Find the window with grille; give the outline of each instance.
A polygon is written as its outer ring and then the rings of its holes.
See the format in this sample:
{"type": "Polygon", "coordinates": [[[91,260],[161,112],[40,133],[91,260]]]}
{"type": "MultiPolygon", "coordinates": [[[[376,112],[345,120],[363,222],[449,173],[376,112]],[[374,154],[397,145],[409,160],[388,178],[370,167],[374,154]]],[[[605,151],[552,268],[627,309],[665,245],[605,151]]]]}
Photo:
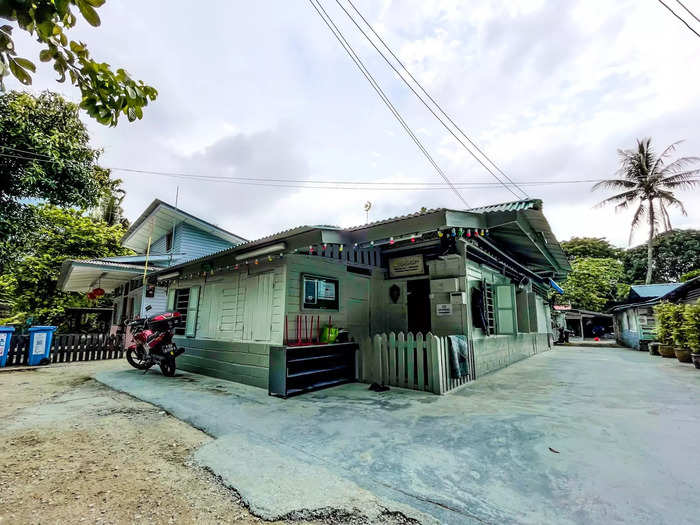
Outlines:
{"type": "Polygon", "coordinates": [[[187,320],[190,292],[189,288],[175,290],[175,294],[174,309],[180,314],[181,318],[180,324],[175,329],[175,334],[180,335],[184,335],[187,320]]]}

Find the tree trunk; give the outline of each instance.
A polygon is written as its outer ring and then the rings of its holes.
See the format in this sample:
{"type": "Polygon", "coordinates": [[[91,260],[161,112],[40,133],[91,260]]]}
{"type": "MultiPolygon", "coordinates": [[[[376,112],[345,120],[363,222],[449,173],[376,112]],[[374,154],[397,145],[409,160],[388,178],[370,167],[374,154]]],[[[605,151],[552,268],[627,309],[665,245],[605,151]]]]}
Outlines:
{"type": "Polygon", "coordinates": [[[649,235],[647,245],[647,270],[645,284],[651,284],[652,279],[653,265],[653,247],[654,227],[655,215],[654,217],[653,199],[649,199],[649,235]]]}

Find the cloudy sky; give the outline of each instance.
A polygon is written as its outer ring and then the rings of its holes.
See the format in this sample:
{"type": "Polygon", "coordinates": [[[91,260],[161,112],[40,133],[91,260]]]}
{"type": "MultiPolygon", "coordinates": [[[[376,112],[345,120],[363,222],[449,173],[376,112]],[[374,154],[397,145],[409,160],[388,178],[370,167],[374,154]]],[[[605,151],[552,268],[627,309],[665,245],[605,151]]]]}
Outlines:
{"type": "MultiPolygon", "coordinates": [[[[397,123],[306,0],[208,1],[205,9],[190,1],[110,0],[99,11],[103,24],[98,30],[83,24],[73,34],[88,44],[94,58],[123,68],[159,89],[159,98],[146,109],[143,121],[106,128],[85,118],[96,146],[104,149],[104,166],[208,175],[317,181],[390,182],[443,182],[397,123]]],[[[655,0],[519,0],[354,0],[356,5],[417,77],[477,144],[516,182],[601,179],[615,173],[618,147],[632,147],[637,137],[651,136],[659,148],[684,138],[678,154],[700,156],[700,69],[700,41],[655,0]]],[[[412,212],[422,207],[464,207],[449,189],[416,191],[299,189],[184,180],[161,176],[113,172],[125,180],[127,216],[133,220],[156,197],[172,203],[179,184],[179,207],[250,239],[301,224],[355,225],[364,222],[363,203],[372,201],[371,220],[412,212]]],[[[322,1],[387,93],[454,183],[494,182],[490,175],[460,147],[387,67],[332,0],[322,1]]],[[[627,243],[629,215],[592,207],[606,195],[591,193],[591,184],[543,184],[524,186],[531,197],[543,198],[545,212],[560,241],[574,236],[605,236],[620,246],[627,243]]],[[[471,206],[515,200],[508,190],[494,185],[460,190],[471,206]]],[[[700,197],[697,191],[682,192],[689,216],[673,211],[672,220],[676,227],[700,227],[700,197]]],[[[52,69],[41,63],[32,90],[53,89],[78,102],[79,90],[55,82],[52,69]]],[[[17,34],[21,55],[36,58],[37,44],[17,34]]],[[[700,12],[700,1],[685,2],[700,12]]]]}

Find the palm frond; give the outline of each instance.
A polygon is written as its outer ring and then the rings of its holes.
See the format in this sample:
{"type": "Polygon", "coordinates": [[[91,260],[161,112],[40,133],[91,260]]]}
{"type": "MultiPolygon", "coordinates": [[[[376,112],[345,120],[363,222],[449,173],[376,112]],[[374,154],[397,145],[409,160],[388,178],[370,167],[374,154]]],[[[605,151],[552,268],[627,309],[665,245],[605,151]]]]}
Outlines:
{"type": "Polygon", "coordinates": [[[658,170],[659,175],[663,177],[674,174],[700,162],[700,157],[683,157],[663,167],[663,169],[658,170]]]}
{"type": "Polygon", "coordinates": [[[630,191],[624,192],[605,199],[596,205],[595,207],[601,207],[607,204],[614,203],[622,201],[622,203],[617,206],[625,209],[629,203],[629,202],[634,201],[638,197],[638,193],[635,189],[630,191]],[[624,204],[624,206],[620,205],[624,204]]]}
{"type": "Polygon", "coordinates": [[[700,169],[694,169],[668,176],[662,179],[659,184],[662,187],[674,188],[677,187],[684,187],[691,188],[695,186],[700,180],[696,178],[700,173],[700,169]]]}
{"type": "Polygon", "coordinates": [[[591,189],[591,191],[595,191],[599,189],[627,189],[636,187],[638,183],[625,179],[607,179],[596,183],[591,189]]]}
{"type": "Polygon", "coordinates": [[[662,214],[664,221],[664,225],[665,231],[668,231],[672,229],[672,227],[669,213],[668,212],[663,200],[659,198],[659,207],[662,213],[662,214]]]}
{"type": "Polygon", "coordinates": [[[631,245],[634,232],[639,225],[640,221],[646,216],[647,212],[646,207],[643,202],[641,202],[634,214],[632,220],[630,229],[630,233],[628,241],[628,245],[631,245]]]}
{"type": "Polygon", "coordinates": [[[673,195],[673,193],[666,191],[659,191],[657,194],[659,199],[663,200],[664,204],[670,206],[675,206],[680,209],[684,216],[687,216],[687,212],[682,202],[673,195]]]}
{"type": "Polygon", "coordinates": [[[656,161],[652,167],[652,172],[655,172],[659,168],[664,165],[663,159],[670,155],[674,150],[675,152],[677,146],[685,140],[680,140],[669,145],[657,158],[656,161]]]}

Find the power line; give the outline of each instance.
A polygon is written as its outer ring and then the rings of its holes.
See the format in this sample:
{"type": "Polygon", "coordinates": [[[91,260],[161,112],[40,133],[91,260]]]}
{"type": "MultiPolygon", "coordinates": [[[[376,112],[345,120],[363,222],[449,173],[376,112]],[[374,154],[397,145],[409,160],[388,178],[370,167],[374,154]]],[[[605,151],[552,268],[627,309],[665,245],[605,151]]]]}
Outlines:
{"type": "Polygon", "coordinates": [[[670,7],[662,0],[657,0],[668,10],[679,20],[691,31],[697,36],[700,37],[700,33],[699,33],[692,28],[688,23],[670,7]]]}
{"type": "MultiPolygon", "coordinates": [[[[413,190],[433,189],[440,190],[450,187],[443,183],[404,181],[381,182],[377,181],[338,180],[288,179],[249,177],[222,176],[201,174],[105,166],[104,169],[136,174],[145,174],[168,177],[185,180],[219,182],[238,184],[263,183],[258,185],[280,187],[330,189],[362,189],[413,190]],[[289,183],[285,186],[273,185],[266,183],[289,183]],[[321,186],[307,186],[312,183],[321,186]],[[375,188],[371,186],[386,186],[375,188]],[[344,187],[348,185],[357,187],[344,187]]],[[[594,183],[607,179],[579,179],[577,180],[561,180],[521,181],[516,184],[524,186],[551,185],[585,183],[594,183]]],[[[40,158],[28,156],[0,153],[0,157],[5,157],[38,162],[58,163],[58,161],[45,155],[0,145],[0,148],[15,150],[47,158],[40,158]]],[[[504,182],[476,182],[472,181],[466,182],[457,181],[452,184],[459,188],[487,188],[504,185],[504,182]]],[[[69,164],[76,162],[71,160],[62,161],[69,164]]]]}
{"type": "MultiPolygon", "coordinates": [[[[504,186],[519,199],[524,197],[529,199],[529,195],[510,179],[483,150],[479,148],[445,111],[440,105],[426,90],[377,32],[351,0],[347,0],[349,4],[371,31],[423,93],[435,106],[440,113],[462,134],[469,144],[477,150],[495,169],[518,189],[523,195],[516,195],[505,183],[504,186]]],[[[348,17],[386,62],[432,114],[443,126],[464,148],[478,162],[500,183],[501,180],[464,142],[445,122],[421,96],[387,57],[379,48],[374,41],[362,28],[351,14],[339,0],[335,0],[348,17]]]]}
{"type": "Polygon", "coordinates": [[[450,187],[464,205],[469,209],[470,206],[458,190],[452,184],[447,176],[436,163],[430,154],[410,128],[397,110],[388,98],[352,47],[347,41],[332,19],[326,12],[322,5],[313,0],[309,0],[312,6],[359,69],[367,80],[407,133],[416,144],[443,179],[450,187]]]}
{"type": "Polygon", "coordinates": [[[676,0],[677,3],[698,22],[700,22],[700,18],[699,18],[685,5],[679,0],[676,0]]]}

